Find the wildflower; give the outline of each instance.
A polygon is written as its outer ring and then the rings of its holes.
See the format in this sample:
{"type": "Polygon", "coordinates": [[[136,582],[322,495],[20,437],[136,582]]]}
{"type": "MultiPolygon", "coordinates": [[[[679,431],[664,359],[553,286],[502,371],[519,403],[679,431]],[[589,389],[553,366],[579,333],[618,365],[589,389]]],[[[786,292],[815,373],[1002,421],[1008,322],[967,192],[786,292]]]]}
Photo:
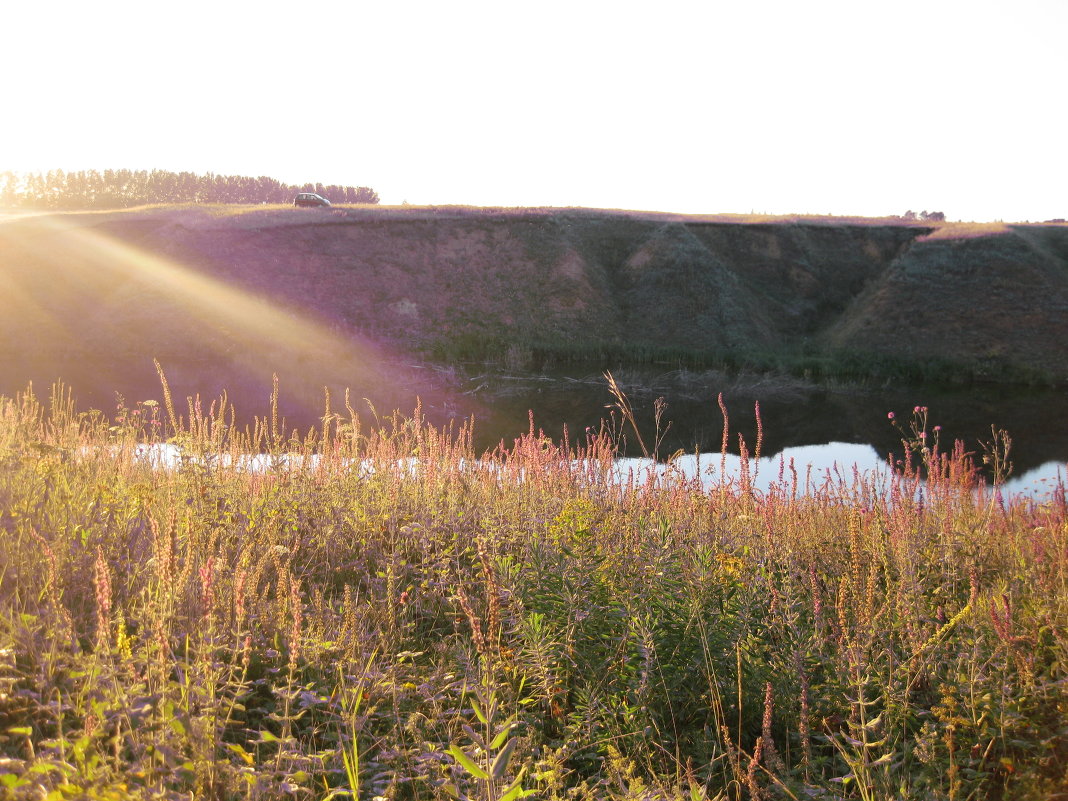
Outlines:
{"type": "Polygon", "coordinates": [[[233,593],[236,627],[240,629],[244,621],[246,609],[245,604],[245,585],[247,578],[247,571],[243,568],[238,570],[235,576],[233,593]]]}
{"type": "Polygon", "coordinates": [[[290,602],[292,620],[289,632],[289,667],[292,672],[295,668],[300,656],[301,642],[301,635],[303,620],[303,613],[300,594],[300,581],[290,576],[289,580],[290,602]]]}
{"type": "Polygon", "coordinates": [[[214,602],[214,576],[215,558],[211,556],[205,565],[198,569],[201,585],[201,602],[203,615],[207,617],[211,615],[214,602]]]}
{"type": "Polygon", "coordinates": [[[758,736],[755,743],[751,759],[748,765],[746,776],[746,783],[750,792],[750,798],[756,801],[761,801],[765,797],[756,780],[757,770],[760,764],[763,753],[764,742],[762,737],[758,736]]]}
{"type": "Polygon", "coordinates": [[[890,421],[895,419],[895,415],[893,411],[891,411],[887,413],[887,417],[890,421]]]}
{"type": "Polygon", "coordinates": [[[112,589],[109,569],[101,550],[98,546],[96,561],[94,565],[94,586],[97,605],[97,644],[108,642],[110,622],[110,614],[112,606],[112,589]]]}

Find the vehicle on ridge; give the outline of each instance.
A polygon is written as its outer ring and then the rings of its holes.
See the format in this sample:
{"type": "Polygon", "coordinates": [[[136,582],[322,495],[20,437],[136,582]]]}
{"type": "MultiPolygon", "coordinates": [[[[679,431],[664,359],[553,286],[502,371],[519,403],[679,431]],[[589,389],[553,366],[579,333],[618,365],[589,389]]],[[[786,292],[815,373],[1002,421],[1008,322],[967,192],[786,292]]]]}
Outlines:
{"type": "Polygon", "coordinates": [[[313,193],[298,193],[294,199],[293,205],[299,207],[329,207],[333,204],[323,196],[313,193]]]}

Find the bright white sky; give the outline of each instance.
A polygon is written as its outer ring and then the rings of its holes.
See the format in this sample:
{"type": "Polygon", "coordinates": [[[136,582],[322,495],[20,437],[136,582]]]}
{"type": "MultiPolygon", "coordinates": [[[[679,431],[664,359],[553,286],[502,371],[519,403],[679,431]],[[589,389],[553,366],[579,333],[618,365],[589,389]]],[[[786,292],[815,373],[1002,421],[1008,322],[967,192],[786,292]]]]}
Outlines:
{"type": "Polygon", "coordinates": [[[742,212],[882,215],[929,208],[963,220],[1039,220],[1068,215],[1068,0],[775,1],[633,2],[314,0],[310,2],[28,0],[2,3],[0,61],[0,170],[132,168],[271,176],[293,184],[307,181],[372,186],[386,203],[603,207],[702,213],[742,212]]]}

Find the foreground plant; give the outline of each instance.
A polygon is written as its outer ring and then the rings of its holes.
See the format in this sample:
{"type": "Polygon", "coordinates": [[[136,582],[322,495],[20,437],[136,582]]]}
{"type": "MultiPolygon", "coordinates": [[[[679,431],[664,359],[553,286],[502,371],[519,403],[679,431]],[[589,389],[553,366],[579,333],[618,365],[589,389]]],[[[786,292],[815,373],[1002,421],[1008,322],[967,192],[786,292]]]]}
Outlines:
{"type": "Polygon", "coordinates": [[[579,447],[563,447],[535,430],[491,454],[475,455],[467,427],[450,434],[427,425],[418,412],[370,426],[350,407],[324,415],[327,431],[289,432],[272,414],[242,433],[225,403],[188,400],[183,414],[170,396],[121,408],[117,420],[82,412],[59,390],[47,404],[29,394],[0,400],[0,797],[493,799],[1020,798],[1054,797],[1068,788],[1068,503],[1062,486],[1045,502],[1005,497],[979,483],[977,466],[961,446],[941,452],[922,419],[908,442],[917,448],[885,488],[853,475],[797,494],[787,473],[762,494],[745,478],[706,489],[685,480],[622,481],[612,469],[614,442],[594,433],[579,447]]]}

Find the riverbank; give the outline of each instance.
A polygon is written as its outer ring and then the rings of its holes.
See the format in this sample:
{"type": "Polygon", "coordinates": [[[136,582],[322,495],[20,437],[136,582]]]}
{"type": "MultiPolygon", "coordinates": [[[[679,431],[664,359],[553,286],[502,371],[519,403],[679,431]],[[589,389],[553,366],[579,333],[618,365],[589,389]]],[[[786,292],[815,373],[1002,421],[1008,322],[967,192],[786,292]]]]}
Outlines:
{"type": "Polygon", "coordinates": [[[156,381],[152,358],[162,361],[180,388],[210,396],[225,386],[247,407],[261,405],[276,372],[285,386],[351,388],[357,396],[380,394],[381,405],[405,407],[420,376],[398,365],[480,359],[530,369],[592,359],[610,368],[639,363],[786,374],[805,379],[1061,384],[1068,378],[1068,225],[964,225],[880,219],[701,217],[597,210],[343,207],[326,210],[269,207],[187,206],[73,214],[26,215],[0,221],[0,271],[7,296],[17,299],[0,322],[5,349],[0,354],[0,391],[19,392],[31,376],[41,384],[61,377],[82,393],[127,394],[156,381]]]}

